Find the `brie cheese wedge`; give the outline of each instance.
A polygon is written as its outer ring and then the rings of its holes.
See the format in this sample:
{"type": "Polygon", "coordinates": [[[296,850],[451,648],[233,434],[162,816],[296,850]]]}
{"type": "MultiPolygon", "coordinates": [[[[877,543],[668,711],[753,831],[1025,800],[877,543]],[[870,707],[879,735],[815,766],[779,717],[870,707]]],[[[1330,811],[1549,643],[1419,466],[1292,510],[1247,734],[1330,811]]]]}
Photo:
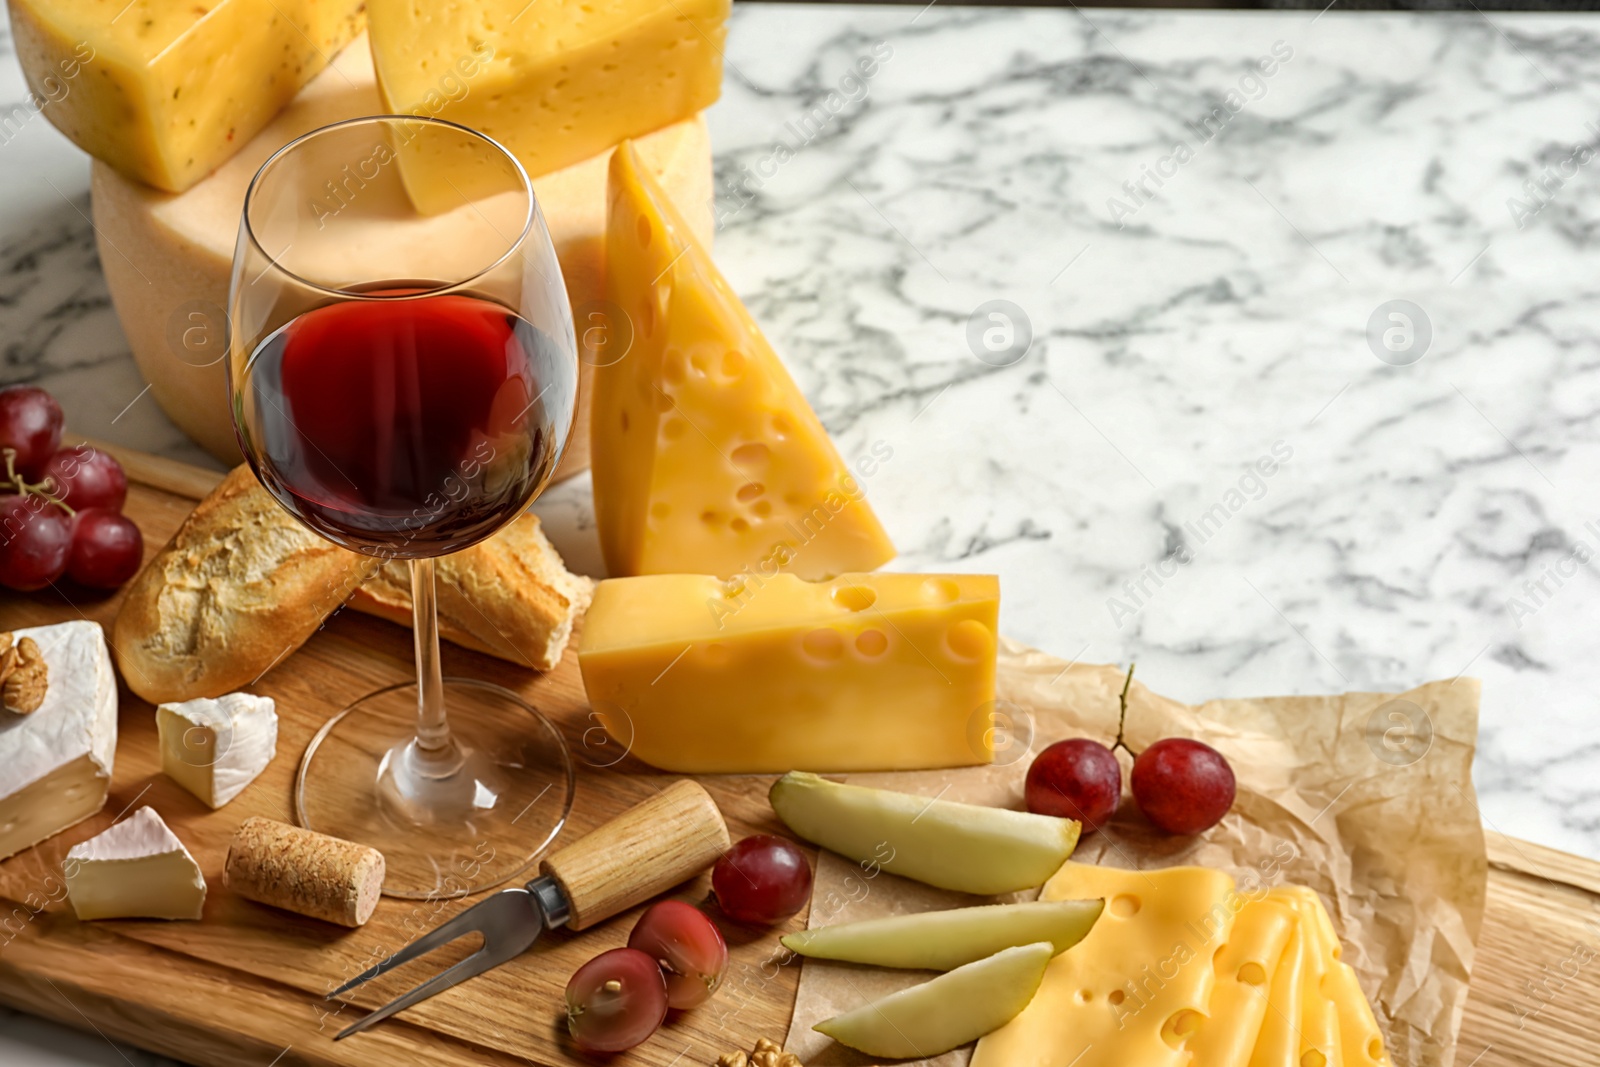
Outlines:
{"type": "Polygon", "coordinates": [[[80,920],[124,918],[200,919],[207,887],[197,862],[151,806],[145,806],[100,834],[71,848],[63,865],[69,900],[80,920]]]}
{"type": "Polygon", "coordinates": [[[156,711],[163,772],[212,809],[219,808],[235,797],[266,768],[275,755],[278,723],[273,699],[245,693],[231,693],[216,699],[200,698],[180,703],[161,704],[156,711]]]}
{"type": "Polygon", "coordinates": [[[0,859],[5,859],[86,819],[103,808],[112,775],[117,733],[117,687],[101,625],[84,619],[50,626],[14,630],[16,640],[31,636],[39,646],[48,670],[48,686],[42,706],[22,717],[0,712],[0,859]]]}

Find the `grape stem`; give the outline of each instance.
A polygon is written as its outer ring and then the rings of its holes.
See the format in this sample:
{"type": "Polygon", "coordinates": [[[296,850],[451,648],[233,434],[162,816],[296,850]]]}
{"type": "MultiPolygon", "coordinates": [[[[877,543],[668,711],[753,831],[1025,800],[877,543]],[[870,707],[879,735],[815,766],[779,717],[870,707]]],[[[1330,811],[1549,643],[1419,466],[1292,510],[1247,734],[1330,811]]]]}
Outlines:
{"type": "Polygon", "coordinates": [[[1119,695],[1119,724],[1116,738],[1110,749],[1114,752],[1119,746],[1131,756],[1136,759],[1138,754],[1133,751],[1127,744],[1124,737],[1127,709],[1127,697],[1136,665],[1136,663],[1130,663],[1122,690],[1119,695]]]}
{"type": "Polygon", "coordinates": [[[49,476],[39,483],[28,484],[17,472],[14,465],[18,453],[14,448],[6,447],[3,451],[6,470],[6,482],[0,482],[0,492],[12,491],[21,496],[39,496],[50,504],[62,509],[70,519],[77,512],[65,503],[64,499],[55,495],[55,479],[49,476]]]}

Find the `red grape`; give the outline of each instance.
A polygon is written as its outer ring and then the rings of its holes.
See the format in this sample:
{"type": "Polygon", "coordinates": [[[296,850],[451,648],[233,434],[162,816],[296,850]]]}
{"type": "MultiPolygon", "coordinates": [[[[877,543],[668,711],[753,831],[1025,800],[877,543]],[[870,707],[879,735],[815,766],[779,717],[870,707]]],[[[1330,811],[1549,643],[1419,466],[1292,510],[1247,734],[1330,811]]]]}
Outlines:
{"type": "MultiPolygon", "coordinates": [[[[0,446],[16,450],[15,466],[18,474],[32,480],[59,446],[64,420],[62,409],[49,393],[34,386],[14,385],[0,389],[0,446]]],[[[4,466],[0,463],[0,477],[4,477],[4,466]]]]}
{"type": "Polygon", "coordinates": [[[617,1052],[632,1048],[650,1037],[664,1020],[669,1005],[666,983],[658,963],[649,955],[634,948],[617,948],[602,953],[578,968],[565,988],[569,1031],[580,1050],[597,1052],[617,1052]]]}
{"type": "Polygon", "coordinates": [[[804,853],[789,840],[771,835],[756,835],[742,839],[717,861],[713,873],[713,888],[720,907],[728,916],[740,922],[755,924],[769,924],[797,913],[809,899],[813,875],[804,853]]]}
{"type": "Polygon", "coordinates": [[[37,590],[58,579],[66,567],[72,540],[72,528],[66,514],[37,495],[0,497],[0,584],[19,591],[37,590]]]}
{"type": "Polygon", "coordinates": [[[1025,784],[1026,809],[1033,813],[1078,820],[1086,833],[1096,831],[1111,818],[1120,803],[1122,787],[1121,768],[1113,751],[1097,741],[1079,738],[1056,742],[1042,751],[1029,768],[1025,784]]]}
{"type": "Polygon", "coordinates": [[[629,937],[628,947],[642,951],[658,962],[665,977],[670,1008],[681,1009],[696,1007],[709,999],[720,983],[728,961],[728,949],[716,925],[699,909],[683,901],[667,900],[653,905],[642,916],[629,937]]]}
{"type": "Polygon", "coordinates": [[[121,585],[137,573],[142,563],[143,551],[142,535],[134,523],[118,512],[103,508],[92,508],[78,512],[72,525],[71,549],[66,568],[67,575],[80,584],[94,588],[112,589],[121,585]]]}
{"type": "Polygon", "coordinates": [[[1217,824],[1232,806],[1236,793],[1236,778],[1226,759],[1212,747],[1191,739],[1167,738],[1156,742],[1139,754],[1134,763],[1130,780],[1135,802],[1153,825],[1169,833],[1187,835],[1200,833],[1217,824]]]}
{"type": "Polygon", "coordinates": [[[59,450],[50,457],[40,473],[40,480],[51,479],[51,484],[45,486],[45,490],[76,511],[98,507],[120,512],[126,498],[128,485],[126,475],[118,461],[106,453],[87,445],[80,445],[73,448],[59,450]]]}

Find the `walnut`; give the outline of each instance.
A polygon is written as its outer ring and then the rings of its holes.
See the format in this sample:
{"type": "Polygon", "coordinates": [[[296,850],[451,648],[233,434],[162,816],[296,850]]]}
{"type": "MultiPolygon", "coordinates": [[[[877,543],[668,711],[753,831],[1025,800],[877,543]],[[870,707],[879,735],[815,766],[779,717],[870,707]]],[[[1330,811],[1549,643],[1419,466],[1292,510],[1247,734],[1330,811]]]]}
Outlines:
{"type": "Polygon", "coordinates": [[[778,1053],[773,1051],[761,1050],[756,1052],[750,1059],[750,1067],[777,1067],[778,1053]]]}
{"type": "Polygon", "coordinates": [[[777,1067],[803,1067],[802,1062],[796,1054],[784,1052],[779,1054],[777,1061],[777,1067]]]}
{"type": "Polygon", "coordinates": [[[724,1054],[717,1059],[715,1067],[747,1067],[748,1061],[745,1051],[735,1051],[724,1054]]]}
{"type": "Polygon", "coordinates": [[[762,1053],[778,1053],[782,1051],[780,1044],[764,1037],[757,1039],[753,1052],[757,1054],[762,1053]]]}
{"type": "Polygon", "coordinates": [[[0,695],[7,711],[20,715],[28,714],[38,709],[43,703],[48,688],[48,669],[37,643],[31,637],[24,637],[13,646],[13,634],[6,633],[0,636],[0,647],[5,651],[0,656],[0,695]]]}

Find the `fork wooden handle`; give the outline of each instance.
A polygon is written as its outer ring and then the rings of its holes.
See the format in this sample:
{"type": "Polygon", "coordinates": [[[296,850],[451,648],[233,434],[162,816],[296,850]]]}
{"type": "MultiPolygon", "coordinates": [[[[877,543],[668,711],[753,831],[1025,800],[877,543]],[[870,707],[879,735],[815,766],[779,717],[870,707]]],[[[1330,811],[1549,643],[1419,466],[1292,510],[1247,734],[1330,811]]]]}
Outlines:
{"type": "Polygon", "coordinates": [[[573,930],[583,930],[689,879],[715,862],[730,846],[728,829],[714,801],[700,784],[684,778],[642,802],[542,862],[541,870],[555,880],[569,900],[571,916],[567,924],[573,930]]]}

